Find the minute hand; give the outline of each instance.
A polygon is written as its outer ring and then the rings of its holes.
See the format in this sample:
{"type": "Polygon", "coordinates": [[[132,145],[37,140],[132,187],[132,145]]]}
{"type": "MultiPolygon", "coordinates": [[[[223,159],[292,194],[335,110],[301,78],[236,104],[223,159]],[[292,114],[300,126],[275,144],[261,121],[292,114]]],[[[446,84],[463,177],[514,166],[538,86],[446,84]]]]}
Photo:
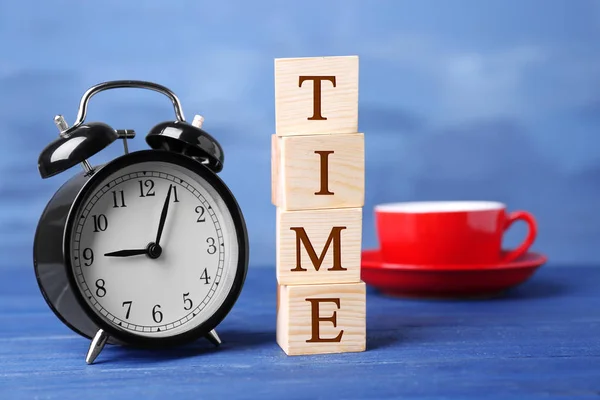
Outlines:
{"type": "Polygon", "coordinates": [[[155,243],[158,247],[160,239],[161,238],[169,207],[172,184],[171,186],[170,184],[169,188],[163,207],[160,218],[157,235],[156,238],[155,243]]]}
{"type": "Polygon", "coordinates": [[[125,257],[139,255],[143,255],[148,253],[148,249],[135,249],[133,250],[123,250],[106,253],[105,252],[104,256],[113,257],[125,257]]]}

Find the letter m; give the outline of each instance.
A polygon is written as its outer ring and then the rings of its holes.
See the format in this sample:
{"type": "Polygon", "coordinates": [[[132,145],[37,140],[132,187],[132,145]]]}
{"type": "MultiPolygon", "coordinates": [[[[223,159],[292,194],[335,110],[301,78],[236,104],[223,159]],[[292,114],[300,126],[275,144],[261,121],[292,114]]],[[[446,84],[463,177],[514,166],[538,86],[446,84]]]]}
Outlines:
{"type": "Polygon", "coordinates": [[[328,250],[333,242],[333,265],[327,270],[332,271],[344,271],[348,269],[342,267],[341,262],[341,231],[347,228],[345,227],[333,227],[325,244],[320,256],[318,256],[304,228],[300,227],[291,227],[290,229],[296,233],[296,267],[290,271],[308,271],[302,267],[301,250],[301,245],[304,246],[313,265],[316,271],[319,271],[328,250]]]}

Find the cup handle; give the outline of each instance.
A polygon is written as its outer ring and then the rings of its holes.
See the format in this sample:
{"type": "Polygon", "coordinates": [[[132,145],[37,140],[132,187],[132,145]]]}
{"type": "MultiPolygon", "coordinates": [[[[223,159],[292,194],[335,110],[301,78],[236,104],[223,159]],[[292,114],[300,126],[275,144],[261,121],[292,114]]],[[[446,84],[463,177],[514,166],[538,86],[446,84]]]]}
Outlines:
{"type": "Polygon", "coordinates": [[[528,233],[525,239],[517,248],[506,253],[502,260],[504,262],[511,262],[527,252],[535,240],[537,233],[537,224],[533,215],[525,211],[515,211],[508,214],[504,228],[504,231],[508,230],[511,225],[518,220],[522,220],[528,224],[528,233]]]}

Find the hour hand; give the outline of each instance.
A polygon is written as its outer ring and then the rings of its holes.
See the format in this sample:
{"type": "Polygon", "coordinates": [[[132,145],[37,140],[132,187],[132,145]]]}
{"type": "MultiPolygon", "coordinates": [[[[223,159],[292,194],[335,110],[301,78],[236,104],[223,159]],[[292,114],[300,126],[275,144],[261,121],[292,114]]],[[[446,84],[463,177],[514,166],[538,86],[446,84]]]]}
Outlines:
{"type": "Polygon", "coordinates": [[[148,254],[148,250],[146,249],[135,249],[131,250],[122,250],[106,253],[105,252],[104,256],[113,257],[126,257],[138,255],[143,255],[148,254]]]}

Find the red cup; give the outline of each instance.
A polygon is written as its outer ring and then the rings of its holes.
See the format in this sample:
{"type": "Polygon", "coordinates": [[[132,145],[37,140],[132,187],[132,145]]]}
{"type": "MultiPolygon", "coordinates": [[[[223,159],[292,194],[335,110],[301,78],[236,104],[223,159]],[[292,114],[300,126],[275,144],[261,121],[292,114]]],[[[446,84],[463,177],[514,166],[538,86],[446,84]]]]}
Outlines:
{"type": "Polygon", "coordinates": [[[507,212],[504,204],[496,202],[482,201],[434,201],[432,202],[415,202],[380,204],[375,207],[376,225],[383,261],[389,263],[432,266],[442,264],[460,265],[469,264],[494,264],[512,261],[527,252],[535,240],[537,233],[537,225],[534,216],[524,211],[507,212]],[[504,232],[517,220],[524,220],[530,228],[524,241],[515,249],[502,252],[502,241],[504,232]]]}

